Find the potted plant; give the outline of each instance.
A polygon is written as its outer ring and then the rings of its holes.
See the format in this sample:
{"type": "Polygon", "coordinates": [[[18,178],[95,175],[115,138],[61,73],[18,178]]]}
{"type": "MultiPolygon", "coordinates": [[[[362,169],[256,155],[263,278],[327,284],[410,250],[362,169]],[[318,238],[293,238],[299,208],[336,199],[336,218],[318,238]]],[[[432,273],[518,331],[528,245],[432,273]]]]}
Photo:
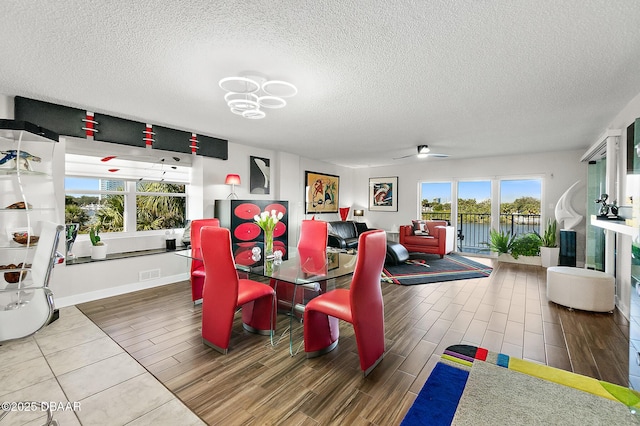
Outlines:
{"type": "Polygon", "coordinates": [[[540,256],[541,254],[541,263],[543,267],[558,266],[559,253],[560,249],[557,244],[557,224],[556,220],[550,220],[547,223],[545,230],[541,239],[540,256]]]}
{"type": "Polygon", "coordinates": [[[540,247],[542,243],[540,236],[536,233],[529,233],[518,236],[514,239],[510,253],[514,260],[519,260],[522,256],[523,258],[520,263],[540,265],[540,247]]]}
{"type": "Polygon", "coordinates": [[[90,228],[89,236],[92,245],[91,258],[98,260],[106,258],[107,250],[107,245],[102,241],[99,235],[100,228],[101,228],[100,224],[96,224],[90,228]]]}
{"type": "Polygon", "coordinates": [[[539,250],[541,242],[541,238],[536,233],[530,233],[517,236],[515,235],[512,236],[509,231],[497,231],[492,229],[490,232],[490,242],[487,243],[490,249],[498,254],[498,261],[536,265],[540,265],[540,261],[539,250]]]}
{"type": "Polygon", "coordinates": [[[506,231],[498,231],[494,229],[490,229],[490,240],[487,244],[491,251],[498,253],[498,255],[505,254],[509,253],[511,249],[513,242],[515,238],[515,235],[512,236],[510,232],[506,231]]]}

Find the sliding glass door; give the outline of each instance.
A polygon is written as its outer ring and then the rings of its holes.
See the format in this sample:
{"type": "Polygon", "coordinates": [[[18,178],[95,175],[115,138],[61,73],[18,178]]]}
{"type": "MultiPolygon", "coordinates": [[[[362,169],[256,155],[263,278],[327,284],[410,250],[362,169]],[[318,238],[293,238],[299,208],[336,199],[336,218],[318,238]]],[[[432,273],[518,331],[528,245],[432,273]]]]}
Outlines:
{"type": "Polygon", "coordinates": [[[515,180],[500,180],[500,230],[511,232],[511,235],[518,235],[535,232],[540,234],[541,191],[542,182],[541,179],[519,179],[515,180]]]}
{"type": "Polygon", "coordinates": [[[440,220],[446,220],[451,222],[452,190],[452,186],[451,182],[426,182],[421,184],[421,205],[419,206],[422,219],[429,220],[435,219],[440,220]]]}
{"type": "Polygon", "coordinates": [[[457,208],[457,226],[458,228],[459,250],[464,252],[489,254],[489,249],[486,244],[489,240],[489,233],[491,225],[491,181],[460,181],[458,185],[457,208]]]}
{"type": "MultiPolygon", "coordinates": [[[[606,159],[598,159],[600,160],[590,162],[588,166],[588,171],[587,204],[587,219],[594,215],[598,215],[600,204],[597,204],[591,200],[600,199],[602,193],[606,193],[606,159]]],[[[594,269],[600,271],[605,271],[605,237],[604,230],[598,227],[592,226],[590,220],[586,220],[586,252],[585,267],[589,269],[594,269]]]]}
{"type": "Polygon", "coordinates": [[[420,187],[420,205],[418,206],[421,218],[448,220],[457,230],[457,248],[459,252],[486,254],[491,253],[488,249],[489,233],[492,228],[510,232],[513,235],[540,231],[540,219],[542,192],[542,178],[530,178],[528,179],[509,179],[473,180],[442,182],[421,182],[420,187]]]}

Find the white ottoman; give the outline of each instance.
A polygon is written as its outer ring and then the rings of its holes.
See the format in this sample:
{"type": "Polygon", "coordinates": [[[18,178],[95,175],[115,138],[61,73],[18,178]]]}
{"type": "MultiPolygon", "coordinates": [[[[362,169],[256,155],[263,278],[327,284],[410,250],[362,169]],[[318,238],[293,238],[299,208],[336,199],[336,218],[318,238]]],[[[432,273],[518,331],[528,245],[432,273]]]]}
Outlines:
{"type": "Polygon", "coordinates": [[[590,311],[601,312],[613,311],[615,304],[615,276],[599,271],[572,267],[560,266],[558,267],[548,267],[547,272],[547,299],[556,303],[571,308],[590,311]]]}

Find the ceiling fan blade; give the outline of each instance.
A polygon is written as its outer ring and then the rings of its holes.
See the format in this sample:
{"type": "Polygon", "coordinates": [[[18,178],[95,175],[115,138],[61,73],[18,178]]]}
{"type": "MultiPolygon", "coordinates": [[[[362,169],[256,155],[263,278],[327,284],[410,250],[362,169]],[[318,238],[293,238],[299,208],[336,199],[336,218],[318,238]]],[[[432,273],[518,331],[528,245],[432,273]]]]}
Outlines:
{"type": "Polygon", "coordinates": [[[420,158],[433,157],[434,158],[447,158],[451,156],[447,154],[430,153],[428,154],[422,154],[421,153],[422,157],[418,154],[413,154],[400,157],[393,158],[393,160],[397,160],[407,158],[413,157],[420,158]]]}
{"type": "Polygon", "coordinates": [[[411,154],[409,155],[398,157],[393,158],[393,160],[397,160],[407,158],[416,156],[416,154],[411,154]]]}

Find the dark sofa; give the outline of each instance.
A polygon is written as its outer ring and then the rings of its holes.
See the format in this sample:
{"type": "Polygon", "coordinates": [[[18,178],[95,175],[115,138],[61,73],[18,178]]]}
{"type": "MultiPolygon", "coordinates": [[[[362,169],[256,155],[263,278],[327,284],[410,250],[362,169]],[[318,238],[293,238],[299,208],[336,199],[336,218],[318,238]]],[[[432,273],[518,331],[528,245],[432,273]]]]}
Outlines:
{"type": "Polygon", "coordinates": [[[328,223],[328,246],[341,249],[357,249],[359,236],[364,232],[370,230],[365,223],[350,221],[333,221],[328,223]]]}

